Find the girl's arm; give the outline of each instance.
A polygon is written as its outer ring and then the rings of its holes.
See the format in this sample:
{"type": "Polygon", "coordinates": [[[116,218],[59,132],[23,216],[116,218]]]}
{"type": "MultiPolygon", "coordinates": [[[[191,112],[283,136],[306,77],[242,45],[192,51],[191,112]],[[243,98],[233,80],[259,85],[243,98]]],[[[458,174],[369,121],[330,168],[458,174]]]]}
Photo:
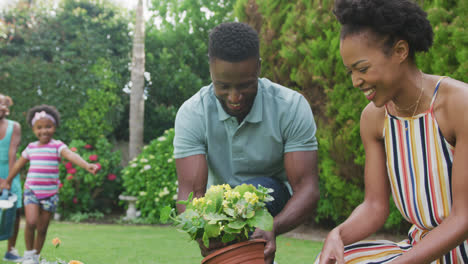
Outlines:
{"type": "Polygon", "coordinates": [[[61,156],[62,156],[74,164],[85,169],[89,172],[93,174],[97,174],[96,173],[99,169],[99,167],[95,164],[88,163],[77,154],[73,152],[68,148],[64,148],[61,152],[61,156]]]}
{"type": "Polygon", "coordinates": [[[383,140],[383,132],[384,110],[378,109],[371,103],[362,111],[360,131],[366,155],[364,176],[365,186],[365,196],[364,200],[352,213],[346,221],[331,231],[326,240],[321,254],[320,261],[321,264],[332,263],[344,264],[344,246],[361,240],[376,232],[385,222],[389,213],[389,204],[390,188],[386,168],[386,157],[383,140]]]}

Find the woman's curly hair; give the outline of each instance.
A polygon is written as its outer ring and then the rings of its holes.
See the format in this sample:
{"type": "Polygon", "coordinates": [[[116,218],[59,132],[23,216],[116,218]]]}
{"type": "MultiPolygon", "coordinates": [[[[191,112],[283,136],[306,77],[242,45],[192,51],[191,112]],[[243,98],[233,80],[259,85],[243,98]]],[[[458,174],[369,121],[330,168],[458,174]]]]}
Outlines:
{"type": "Polygon", "coordinates": [[[428,51],[433,42],[433,32],[432,27],[427,17],[427,13],[411,0],[335,0],[335,6],[333,12],[338,20],[342,24],[341,39],[349,35],[360,33],[366,30],[370,30],[378,37],[384,40],[384,52],[388,52],[398,40],[402,39],[407,41],[409,46],[409,57],[414,58],[415,52],[428,51]]]}
{"type": "Polygon", "coordinates": [[[34,118],[35,114],[35,113],[44,111],[46,113],[52,116],[55,120],[55,126],[58,127],[60,122],[60,114],[57,109],[53,106],[44,104],[36,106],[35,106],[28,110],[26,118],[27,118],[27,120],[28,124],[32,126],[32,119],[34,118]]]}

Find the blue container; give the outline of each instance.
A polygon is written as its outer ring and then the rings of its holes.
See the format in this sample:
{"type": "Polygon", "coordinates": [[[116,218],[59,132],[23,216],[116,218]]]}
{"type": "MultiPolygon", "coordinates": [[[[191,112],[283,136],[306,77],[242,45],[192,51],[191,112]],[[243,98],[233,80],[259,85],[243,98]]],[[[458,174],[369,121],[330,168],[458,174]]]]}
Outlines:
{"type": "Polygon", "coordinates": [[[14,194],[9,192],[8,190],[4,189],[0,198],[0,240],[6,240],[11,237],[13,232],[16,215],[17,207],[16,209],[17,200],[17,196],[14,194]]]}

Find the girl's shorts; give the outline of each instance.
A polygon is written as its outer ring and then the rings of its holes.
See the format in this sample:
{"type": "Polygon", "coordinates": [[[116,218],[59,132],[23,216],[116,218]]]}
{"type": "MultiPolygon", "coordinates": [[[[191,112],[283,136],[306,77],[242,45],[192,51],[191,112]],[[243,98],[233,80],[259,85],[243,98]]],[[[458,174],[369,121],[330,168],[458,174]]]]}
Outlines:
{"type": "Polygon", "coordinates": [[[38,199],[31,189],[26,189],[25,187],[24,194],[24,204],[25,206],[29,204],[35,204],[39,205],[42,209],[53,213],[55,212],[58,204],[59,199],[58,194],[56,194],[50,197],[48,197],[44,199],[38,199]]]}

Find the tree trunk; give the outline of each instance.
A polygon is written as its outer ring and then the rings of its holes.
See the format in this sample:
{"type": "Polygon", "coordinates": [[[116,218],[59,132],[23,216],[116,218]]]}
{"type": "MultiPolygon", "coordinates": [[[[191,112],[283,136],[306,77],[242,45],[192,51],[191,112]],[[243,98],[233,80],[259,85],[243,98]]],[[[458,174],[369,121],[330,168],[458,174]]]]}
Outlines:
{"type": "Polygon", "coordinates": [[[144,42],[145,30],[143,8],[143,4],[142,0],[138,0],[136,14],[135,35],[134,33],[132,56],[131,79],[130,107],[129,128],[129,160],[131,160],[139,154],[143,146],[144,116],[144,79],[145,63],[144,42]]]}

